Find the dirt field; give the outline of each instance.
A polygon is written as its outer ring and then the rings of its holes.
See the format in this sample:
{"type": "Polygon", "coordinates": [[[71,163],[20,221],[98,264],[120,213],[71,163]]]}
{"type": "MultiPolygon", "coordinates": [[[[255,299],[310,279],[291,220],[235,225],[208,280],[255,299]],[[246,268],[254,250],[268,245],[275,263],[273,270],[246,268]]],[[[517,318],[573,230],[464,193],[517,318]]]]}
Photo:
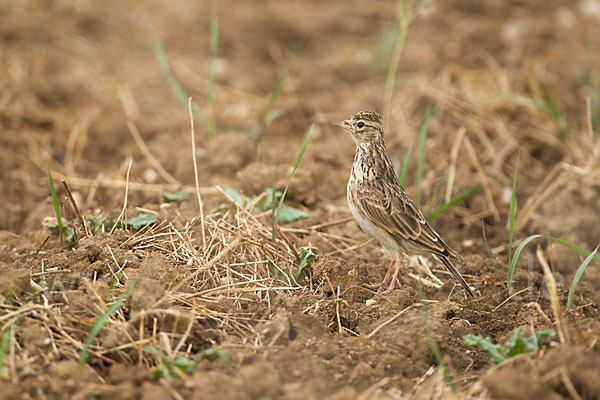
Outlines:
{"type": "Polygon", "coordinates": [[[510,197],[518,155],[514,248],[532,233],[559,238],[591,251],[600,243],[600,174],[597,158],[600,153],[600,2],[594,0],[560,1],[432,1],[405,5],[400,19],[395,1],[138,1],[32,1],[0,2],[0,314],[1,395],[6,399],[393,399],[530,399],[600,399],[600,271],[597,261],[588,265],[567,311],[567,292],[584,257],[544,237],[526,245],[519,259],[509,294],[502,288],[508,274],[510,197]],[[479,296],[471,300],[435,259],[408,259],[396,290],[384,296],[364,285],[381,282],[389,262],[383,250],[350,219],[344,192],[355,149],[351,138],[330,124],[367,108],[383,115],[390,158],[400,166],[412,147],[405,189],[414,197],[420,189],[426,214],[479,182],[481,188],[431,222],[462,258],[456,265],[479,296]],[[553,328],[558,335],[544,339],[537,352],[521,354],[496,365],[485,351],[465,345],[463,337],[473,332],[503,344],[520,325],[526,334],[553,328]],[[315,128],[283,203],[307,213],[308,217],[278,225],[275,240],[267,190],[285,188],[305,136],[313,123],[315,128]],[[56,223],[47,170],[51,169],[65,225],[75,230],[75,244],[62,247],[57,232],[41,223],[56,223]],[[144,213],[157,221],[140,229],[112,227],[124,210],[123,220],[144,213]],[[196,108],[197,191],[187,101],[190,95],[196,108]],[[84,228],[73,202],[83,218],[103,214],[109,218],[94,235],[84,228]],[[415,134],[429,107],[437,107],[428,124],[424,153],[415,134]],[[248,196],[239,207],[223,192],[231,188],[248,196]],[[188,193],[182,202],[166,202],[161,191],[188,193]],[[216,5],[217,37],[211,54],[211,13],[216,5]],[[421,185],[417,185],[417,155],[426,154],[421,185]],[[558,304],[551,305],[551,275],[558,282],[558,304]],[[302,257],[310,250],[317,256],[301,270],[302,257]],[[496,270],[490,260],[482,235],[482,220],[496,270]],[[192,369],[189,362],[213,349],[192,369]],[[70,201],[62,181],[68,182],[74,201],[70,201]]]}

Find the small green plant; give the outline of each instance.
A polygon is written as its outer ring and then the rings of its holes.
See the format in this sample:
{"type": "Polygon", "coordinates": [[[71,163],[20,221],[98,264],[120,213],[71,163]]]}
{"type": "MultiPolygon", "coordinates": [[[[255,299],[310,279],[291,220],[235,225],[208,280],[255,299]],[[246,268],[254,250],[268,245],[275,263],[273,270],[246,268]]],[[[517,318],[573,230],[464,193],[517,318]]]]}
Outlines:
{"type": "Polygon", "coordinates": [[[285,114],[289,110],[285,109],[280,109],[274,110],[275,103],[280,95],[283,88],[284,82],[287,77],[293,61],[297,53],[304,43],[303,41],[299,41],[294,47],[285,64],[283,69],[280,74],[274,89],[270,94],[267,105],[261,119],[261,127],[259,132],[263,130],[270,122],[285,114]]]}
{"type": "MultiPolygon", "coordinates": [[[[518,153],[516,160],[514,174],[513,183],[511,195],[509,213],[509,237],[508,256],[508,260],[509,264],[511,263],[512,251],[512,245],[514,229],[515,214],[516,200],[516,188],[518,165],[520,153],[518,153]]],[[[510,288],[510,280],[511,274],[509,274],[509,278],[508,285],[510,288]]]]}
{"type": "Polygon", "coordinates": [[[105,312],[97,316],[86,338],[78,360],[79,365],[82,366],[86,364],[92,342],[96,337],[106,322],[106,320],[112,316],[122,305],[129,294],[141,280],[147,272],[156,262],[156,258],[152,258],[148,263],[135,277],[120,295],[113,304],[108,307],[105,312]]]}
{"type": "MultiPolygon", "coordinates": [[[[189,96],[181,86],[171,71],[169,63],[163,47],[157,34],[153,32],[153,43],[155,56],[175,99],[187,110],[189,96]]],[[[211,135],[213,135],[209,125],[202,117],[198,108],[194,105],[192,105],[192,115],[195,121],[200,127],[211,135]]]]}
{"type": "MultiPolygon", "coordinates": [[[[15,322],[14,320],[4,325],[0,339],[0,371],[3,371],[5,357],[9,347],[10,341],[14,334],[15,328],[15,322]]],[[[5,379],[0,379],[0,395],[2,394],[1,387],[2,383],[5,379]]]]}
{"type": "Polygon", "coordinates": [[[181,202],[185,200],[189,197],[189,194],[185,192],[179,192],[171,193],[166,191],[162,191],[161,194],[166,202],[181,202]]]}
{"type": "Polygon", "coordinates": [[[107,215],[102,213],[97,215],[89,215],[85,217],[85,222],[89,230],[92,235],[96,235],[100,231],[101,231],[103,226],[107,224],[109,219],[107,215]]]}
{"type": "Polygon", "coordinates": [[[537,351],[544,337],[548,337],[555,336],[555,330],[544,330],[536,332],[531,337],[523,337],[522,332],[525,326],[521,326],[514,331],[510,338],[506,341],[504,345],[500,344],[494,344],[490,338],[483,338],[482,336],[471,334],[464,336],[464,343],[468,345],[477,347],[488,352],[493,362],[499,363],[518,354],[537,351]]]}
{"type": "MultiPolygon", "coordinates": [[[[306,212],[292,207],[286,206],[282,206],[279,210],[278,215],[279,219],[278,220],[279,223],[287,223],[295,221],[299,219],[306,218],[310,215],[306,212]]],[[[273,194],[273,188],[268,188],[265,190],[265,194],[262,200],[257,205],[262,211],[272,210],[278,199],[280,200],[283,195],[283,193],[279,191],[275,191],[273,194]]]]}
{"type": "MultiPolygon", "coordinates": [[[[574,252],[583,256],[587,257],[592,253],[574,244],[561,239],[550,236],[547,236],[546,238],[567,248],[574,252]]],[[[594,255],[593,260],[600,263],[600,256],[598,255],[594,255]]]]}
{"type": "Polygon", "coordinates": [[[564,138],[569,134],[570,130],[569,126],[568,126],[564,117],[561,112],[548,87],[543,83],[538,84],[542,93],[543,101],[542,105],[544,106],[540,107],[556,120],[557,128],[557,132],[560,137],[564,138]]]}
{"type": "Polygon", "coordinates": [[[229,363],[230,361],[228,356],[222,351],[214,346],[208,349],[200,351],[191,361],[188,357],[179,355],[173,358],[166,355],[158,349],[153,347],[145,346],[142,351],[156,355],[161,360],[162,364],[157,366],[153,369],[152,373],[155,378],[179,379],[182,374],[191,375],[194,371],[199,362],[211,356],[216,355],[225,363],[229,363]]]}
{"type": "Polygon", "coordinates": [[[117,221],[117,226],[122,228],[131,227],[135,230],[138,230],[144,226],[153,224],[157,222],[157,218],[153,215],[149,214],[141,213],[136,216],[122,221],[117,221]]]}
{"type": "Polygon", "coordinates": [[[508,256],[508,260],[509,268],[506,286],[509,291],[510,289],[515,268],[521,252],[528,243],[535,239],[542,237],[542,235],[536,234],[528,237],[520,243],[513,255],[512,250],[512,246],[514,235],[514,225],[516,209],[516,187],[519,156],[518,153],[516,161],[511,195],[509,213],[509,233],[508,256]]]}
{"type": "Polygon", "coordinates": [[[585,270],[589,264],[595,256],[599,247],[597,246],[587,257],[582,263],[576,272],[570,287],[568,295],[567,306],[568,310],[571,306],[574,292],[585,270]]]}
{"type": "Polygon", "coordinates": [[[438,207],[433,211],[426,216],[427,220],[431,221],[451,208],[462,201],[470,196],[482,187],[482,183],[476,183],[476,184],[461,192],[455,196],[449,201],[443,204],[438,207]]]}
{"type": "MultiPolygon", "coordinates": [[[[276,200],[281,198],[283,194],[281,191],[275,191],[271,188],[267,188],[261,196],[262,198],[257,202],[256,206],[259,210],[264,211],[272,210],[273,206],[277,204],[276,200]]],[[[309,214],[304,211],[292,207],[284,206],[279,211],[279,223],[289,223],[309,216],[309,214]]],[[[248,208],[255,198],[246,196],[232,188],[225,189],[225,193],[230,200],[240,207],[248,208]]],[[[228,204],[223,204],[216,207],[212,212],[214,213],[228,209],[228,204]]]]}
{"type": "MultiPolygon", "coordinates": [[[[61,248],[63,245],[63,233],[64,227],[62,221],[61,213],[60,208],[58,197],[55,188],[54,183],[50,169],[48,167],[49,182],[52,200],[54,210],[57,221],[56,228],[58,229],[59,239],[60,237],[61,248]]],[[[74,236],[74,231],[73,234],[74,236]]]]}
{"type": "MultiPolygon", "coordinates": [[[[76,233],[73,227],[66,225],[62,224],[62,231],[64,238],[69,246],[74,246],[76,243],[76,233]]],[[[58,223],[54,223],[46,221],[42,221],[42,225],[52,230],[56,229],[60,233],[59,225],[58,223]]],[[[63,241],[61,236],[61,246],[64,247],[63,241]]]]}
{"type": "Polygon", "coordinates": [[[306,267],[309,267],[311,263],[315,256],[315,255],[310,249],[302,248],[301,249],[300,260],[301,258],[300,264],[295,274],[294,278],[298,283],[302,283],[305,273],[304,271],[306,267]]]}

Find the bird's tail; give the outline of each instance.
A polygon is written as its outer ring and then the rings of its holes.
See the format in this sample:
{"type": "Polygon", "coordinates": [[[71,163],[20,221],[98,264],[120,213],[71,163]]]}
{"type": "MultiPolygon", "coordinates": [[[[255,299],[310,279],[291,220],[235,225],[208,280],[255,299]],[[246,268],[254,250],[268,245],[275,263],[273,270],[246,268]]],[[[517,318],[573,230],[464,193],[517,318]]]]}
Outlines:
{"type": "Polygon", "coordinates": [[[456,279],[463,287],[469,294],[472,298],[475,298],[475,296],[463,277],[462,276],[456,269],[447,257],[439,257],[439,259],[444,265],[452,274],[456,279]]]}

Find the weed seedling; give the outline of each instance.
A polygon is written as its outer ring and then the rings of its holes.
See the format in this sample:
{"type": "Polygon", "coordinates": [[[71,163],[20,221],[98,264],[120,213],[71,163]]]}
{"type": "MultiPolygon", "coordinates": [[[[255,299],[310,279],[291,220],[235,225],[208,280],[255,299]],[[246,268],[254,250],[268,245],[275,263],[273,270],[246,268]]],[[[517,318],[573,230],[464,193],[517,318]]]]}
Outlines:
{"type": "Polygon", "coordinates": [[[309,249],[301,248],[301,252],[300,257],[301,259],[300,264],[296,272],[294,277],[296,282],[302,283],[304,275],[303,274],[305,268],[310,266],[310,264],[316,255],[309,249]]]}
{"type": "Polygon", "coordinates": [[[521,242],[513,254],[512,251],[512,246],[514,235],[514,226],[516,210],[516,186],[519,157],[518,153],[516,161],[511,195],[509,213],[509,233],[508,256],[508,262],[509,266],[508,275],[506,286],[510,290],[511,283],[515,268],[521,252],[526,245],[533,240],[543,236],[538,234],[534,235],[531,235],[521,242]]]}
{"type": "MultiPolygon", "coordinates": [[[[62,221],[61,213],[59,203],[58,197],[55,188],[54,183],[50,169],[48,167],[49,183],[53,206],[55,214],[57,221],[56,227],[57,227],[61,245],[62,248],[64,246],[63,241],[63,233],[64,227],[62,221]]],[[[72,234],[74,235],[74,231],[72,234]]]]}
{"type": "Polygon", "coordinates": [[[214,346],[208,349],[200,351],[192,360],[185,356],[177,356],[173,358],[166,355],[158,349],[153,347],[145,346],[142,351],[156,355],[161,360],[162,365],[157,366],[153,369],[152,373],[155,378],[173,378],[178,379],[183,374],[190,376],[194,371],[199,362],[213,355],[218,356],[225,364],[230,362],[228,355],[214,346]]]}
{"type": "Polygon", "coordinates": [[[570,287],[568,295],[567,306],[568,310],[571,306],[574,292],[585,270],[589,264],[595,256],[599,247],[597,246],[587,257],[582,263],[576,272],[570,287]]]}
{"type": "Polygon", "coordinates": [[[544,337],[555,336],[555,330],[542,330],[529,337],[523,337],[522,332],[525,326],[521,326],[514,331],[510,338],[506,341],[504,345],[500,344],[494,344],[490,338],[484,338],[478,335],[470,334],[464,336],[464,343],[470,346],[475,346],[488,352],[493,362],[498,363],[503,361],[518,354],[537,351],[541,342],[544,337]]]}
{"type": "Polygon", "coordinates": [[[108,216],[102,213],[97,215],[89,215],[85,217],[85,222],[89,230],[92,235],[96,235],[99,231],[103,230],[103,228],[108,222],[108,216]]]}
{"type": "Polygon", "coordinates": [[[138,230],[144,226],[153,224],[157,222],[156,216],[149,214],[141,213],[135,217],[129,218],[123,221],[117,221],[117,225],[122,228],[131,227],[135,230],[138,230]]]}
{"type": "Polygon", "coordinates": [[[161,193],[165,201],[170,202],[181,202],[185,200],[189,197],[189,194],[185,192],[178,192],[172,193],[164,191],[161,192],[161,193]]]}

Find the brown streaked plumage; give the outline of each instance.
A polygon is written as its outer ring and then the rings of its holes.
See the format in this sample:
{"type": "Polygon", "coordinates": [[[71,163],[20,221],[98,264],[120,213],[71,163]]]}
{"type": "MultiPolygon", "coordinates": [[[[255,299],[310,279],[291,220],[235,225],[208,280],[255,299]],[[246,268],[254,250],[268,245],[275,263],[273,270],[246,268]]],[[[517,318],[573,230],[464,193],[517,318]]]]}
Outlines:
{"type": "Polygon", "coordinates": [[[363,231],[378,240],[393,259],[380,288],[387,287],[388,292],[393,289],[401,264],[401,260],[406,252],[421,254],[431,254],[441,261],[470,295],[474,297],[473,293],[461,274],[457,271],[451,262],[449,257],[456,257],[457,253],[449,247],[427,221],[422,213],[400,185],[388,156],[383,137],[383,128],[379,114],[371,111],[362,111],[348,119],[333,124],[347,130],[356,144],[356,152],[347,188],[347,195],[349,207],[355,219],[363,231]],[[392,269],[396,265],[391,282],[388,283],[392,269]]]}

